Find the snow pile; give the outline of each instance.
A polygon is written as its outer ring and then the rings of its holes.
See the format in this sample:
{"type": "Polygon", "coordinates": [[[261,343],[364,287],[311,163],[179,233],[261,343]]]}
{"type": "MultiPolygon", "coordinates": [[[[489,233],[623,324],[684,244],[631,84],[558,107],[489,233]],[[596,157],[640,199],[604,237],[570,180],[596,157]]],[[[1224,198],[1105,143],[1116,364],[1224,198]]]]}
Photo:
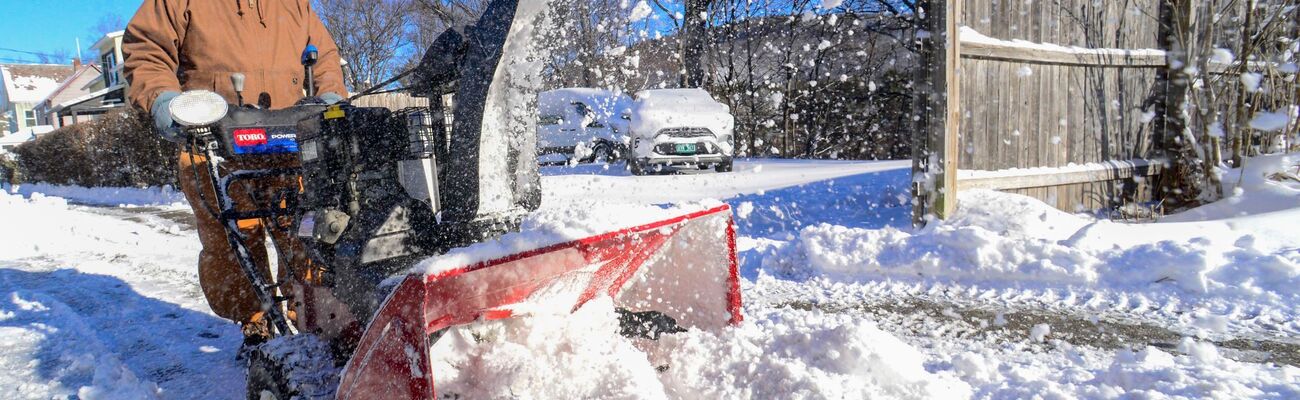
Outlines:
{"type": "Polygon", "coordinates": [[[847,316],[784,310],[760,311],[742,326],[713,334],[696,330],[662,337],[659,342],[627,339],[619,335],[614,303],[607,298],[593,301],[570,316],[543,316],[494,322],[454,331],[433,346],[434,372],[440,393],[459,395],[463,398],[612,398],[635,399],[694,398],[868,398],[941,399],[970,397],[971,388],[950,375],[934,375],[923,368],[924,357],[918,350],[879,330],[872,322],[847,316]]]}
{"type": "Polygon", "coordinates": [[[416,266],[412,270],[428,275],[435,275],[441,272],[548,246],[569,242],[623,229],[640,226],[722,206],[721,202],[711,201],[671,207],[586,201],[567,205],[563,207],[544,207],[524,218],[520,232],[510,233],[498,238],[451,251],[443,255],[427,259],[416,266]]]}
{"type": "Polygon", "coordinates": [[[930,373],[923,365],[927,358],[920,351],[878,328],[873,321],[847,315],[777,309],[751,312],[741,327],[718,333],[695,331],[664,337],[660,351],[669,354],[665,383],[674,398],[851,398],[953,399],[970,397],[970,387],[948,375],[930,373]]]}
{"type": "Polygon", "coordinates": [[[435,344],[432,351],[432,364],[438,392],[468,398],[492,399],[505,398],[616,398],[634,399],[665,398],[664,388],[658,383],[657,373],[644,352],[639,350],[628,340],[618,335],[618,324],[612,301],[606,298],[593,301],[570,316],[538,315],[528,318],[516,318],[453,330],[435,344]]]}
{"type": "Polygon", "coordinates": [[[1022,288],[1077,287],[1133,293],[1161,293],[1193,303],[1200,298],[1219,298],[1274,306],[1294,314],[1293,305],[1300,301],[1300,237],[1290,234],[1300,219],[1300,210],[1285,211],[1263,217],[1193,223],[1126,225],[1066,214],[1027,197],[988,191],[963,191],[957,217],[921,231],[893,229],[860,229],[824,224],[803,228],[795,242],[777,256],[764,260],[764,269],[789,276],[819,276],[838,281],[858,282],[883,278],[936,280],[1022,288]]]}
{"type": "Polygon", "coordinates": [[[1062,344],[1065,357],[1049,362],[1021,362],[988,350],[963,352],[952,357],[945,363],[965,381],[977,387],[975,398],[1090,398],[1103,399],[1126,398],[1261,398],[1288,399],[1300,396],[1300,368],[1238,362],[1223,357],[1214,345],[1185,338],[1177,347],[1177,353],[1171,353],[1152,347],[1136,350],[1121,350],[1112,356],[1103,356],[1062,344]]]}
{"type": "Polygon", "coordinates": [[[132,224],[114,219],[77,214],[70,211],[68,201],[62,198],[46,196],[40,193],[33,193],[29,199],[0,191],[0,221],[5,221],[12,229],[0,229],[0,246],[4,247],[0,254],[0,261],[42,256],[52,252],[99,253],[115,254],[123,251],[123,245],[129,248],[142,245],[188,247],[197,242],[197,237],[176,237],[180,232],[173,226],[154,226],[154,231],[147,235],[132,224]],[[158,238],[159,233],[165,234],[158,238]]]}
{"type": "Polygon", "coordinates": [[[9,190],[13,193],[28,197],[38,195],[62,198],[74,203],[81,204],[103,206],[170,206],[181,207],[185,206],[186,200],[183,193],[169,186],[158,188],[131,188],[109,187],[90,188],[78,186],[55,185],[44,183],[16,185],[9,190]]]}
{"type": "MultiPolygon", "coordinates": [[[[1260,218],[1271,218],[1267,214],[1275,212],[1283,212],[1300,208],[1300,181],[1283,178],[1287,176],[1300,176],[1300,154],[1282,154],[1247,158],[1244,170],[1239,169],[1226,174],[1222,178],[1224,192],[1229,196],[1223,200],[1162,219],[1167,222],[1189,222],[1219,220],[1252,216],[1260,218]],[[1236,186],[1240,183],[1240,191],[1236,186]]],[[[1275,216],[1282,219],[1288,215],[1283,214],[1275,216]]]]}

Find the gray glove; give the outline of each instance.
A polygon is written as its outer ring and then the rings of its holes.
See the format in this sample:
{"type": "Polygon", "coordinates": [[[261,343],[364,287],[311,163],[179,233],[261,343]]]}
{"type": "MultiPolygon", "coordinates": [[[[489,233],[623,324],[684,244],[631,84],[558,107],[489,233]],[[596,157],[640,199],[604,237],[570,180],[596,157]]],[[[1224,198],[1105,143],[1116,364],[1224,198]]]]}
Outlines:
{"type": "Polygon", "coordinates": [[[295,104],[299,106],[308,105],[334,105],[344,101],[344,97],[332,92],[328,92],[316,96],[308,97],[304,97],[295,104]]]}
{"type": "Polygon", "coordinates": [[[175,143],[182,143],[185,139],[181,127],[175,123],[170,112],[170,104],[180,93],[171,91],[167,91],[160,94],[155,100],[152,109],[152,115],[154,122],[154,127],[163,139],[175,143]]]}
{"type": "Polygon", "coordinates": [[[318,96],[323,103],[327,105],[334,105],[341,102],[345,100],[342,96],[336,93],[330,92],[326,92],[318,96]]]}

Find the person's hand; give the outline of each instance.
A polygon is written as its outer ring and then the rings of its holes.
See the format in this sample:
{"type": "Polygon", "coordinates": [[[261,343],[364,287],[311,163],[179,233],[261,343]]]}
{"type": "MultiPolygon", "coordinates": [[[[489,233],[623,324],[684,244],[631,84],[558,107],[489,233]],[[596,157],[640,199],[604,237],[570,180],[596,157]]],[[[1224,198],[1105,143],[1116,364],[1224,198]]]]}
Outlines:
{"type": "Polygon", "coordinates": [[[160,94],[155,100],[152,109],[152,115],[154,122],[154,127],[163,139],[175,143],[182,143],[185,139],[183,131],[180,126],[175,123],[170,112],[170,104],[180,93],[171,91],[167,91],[160,94]]]}
{"type": "Polygon", "coordinates": [[[320,94],[319,97],[322,102],[327,105],[334,105],[344,101],[344,97],[336,93],[330,92],[325,92],[327,93],[320,94]]]}
{"type": "Polygon", "coordinates": [[[306,97],[298,101],[295,105],[335,105],[345,100],[341,95],[331,92],[327,92],[316,96],[310,97],[306,97]]]}

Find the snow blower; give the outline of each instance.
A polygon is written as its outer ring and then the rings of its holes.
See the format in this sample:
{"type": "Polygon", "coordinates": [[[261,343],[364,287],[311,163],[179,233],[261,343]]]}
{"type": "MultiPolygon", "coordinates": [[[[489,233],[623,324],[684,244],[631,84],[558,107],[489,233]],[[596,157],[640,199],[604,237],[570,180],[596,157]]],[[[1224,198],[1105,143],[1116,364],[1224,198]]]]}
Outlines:
{"type": "MultiPolygon", "coordinates": [[[[187,92],[173,102],[172,112],[191,135],[191,148],[207,156],[219,214],[243,268],[261,300],[275,338],[247,352],[249,399],[312,399],[435,398],[429,347],[450,329],[478,322],[520,317],[539,312],[571,312],[600,295],[615,299],[625,335],[652,339],[687,328],[718,329],[741,322],[734,225],[727,205],[555,244],[520,240],[521,221],[542,204],[533,110],[546,50],[541,31],[553,2],[493,0],[477,24],[441,35],[412,74],[411,93],[430,99],[431,106],[395,111],[382,108],[308,104],[274,112],[238,104],[232,107],[212,92],[187,92]],[[278,249],[304,248],[313,262],[312,272],[294,271],[292,282],[273,284],[259,274],[236,224],[244,219],[260,219],[275,227],[290,219],[298,242],[278,249]],[[227,191],[242,180],[301,178],[302,190],[253,204],[234,204],[227,191]],[[512,252],[493,253],[449,267],[421,270],[413,267],[452,250],[487,242],[512,252]],[[237,170],[240,158],[297,153],[302,168],[271,170],[237,170]]],[[[302,60],[308,69],[316,57],[309,47],[302,60]]],[[[240,76],[234,76],[235,88],[241,90],[240,76]]]]}

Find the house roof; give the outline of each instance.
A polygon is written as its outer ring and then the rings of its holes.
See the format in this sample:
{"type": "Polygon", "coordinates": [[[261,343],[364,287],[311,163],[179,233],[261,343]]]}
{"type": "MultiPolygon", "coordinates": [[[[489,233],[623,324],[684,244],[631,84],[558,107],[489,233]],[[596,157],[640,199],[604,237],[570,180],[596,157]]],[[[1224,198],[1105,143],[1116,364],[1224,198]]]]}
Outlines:
{"type": "Polygon", "coordinates": [[[83,84],[81,88],[72,88],[73,84],[78,81],[79,78],[88,73],[102,73],[98,64],[88,64],[83,66],[72,75],[65,79],[52,91],[39,102],[43,103],[46,101],[60,97],[60,95],[73,90],[80,92],[80,94],[85,94],[88,86],[83,84]]]}
{"type": "Polygon", "coordinates": [[[75,72],[71,65],[22,64],[4,64],[0,66],[5,92],[9,95],[7,101],[17,103],[37,103],[45,98],[75,72]]]}
{"type": "MultiPolygon", "coordinates": [[[[69,108],[76,107],[80,105],[96,99],[102,99],[112,92],[125,89],[125,85],[120,84],[109,87],[68,100],[56,105],[52,105],[51,111],[56,113],[61,112],[69,108]]],[[[118,107],[117,105],[105,106],[101,105],[97,106],[88,107],[89,110],[93,111],[97,109],[109,109],[118,107]]]]}
{"type": "Polygon", "coordinates": [[[91,47],[101,50],[110,45],[108,41],[112,40],[118,37],[122,37],[124,35],[124,31],[115,31],[117,32],[112,32],[105,35],[91,47]]]}

